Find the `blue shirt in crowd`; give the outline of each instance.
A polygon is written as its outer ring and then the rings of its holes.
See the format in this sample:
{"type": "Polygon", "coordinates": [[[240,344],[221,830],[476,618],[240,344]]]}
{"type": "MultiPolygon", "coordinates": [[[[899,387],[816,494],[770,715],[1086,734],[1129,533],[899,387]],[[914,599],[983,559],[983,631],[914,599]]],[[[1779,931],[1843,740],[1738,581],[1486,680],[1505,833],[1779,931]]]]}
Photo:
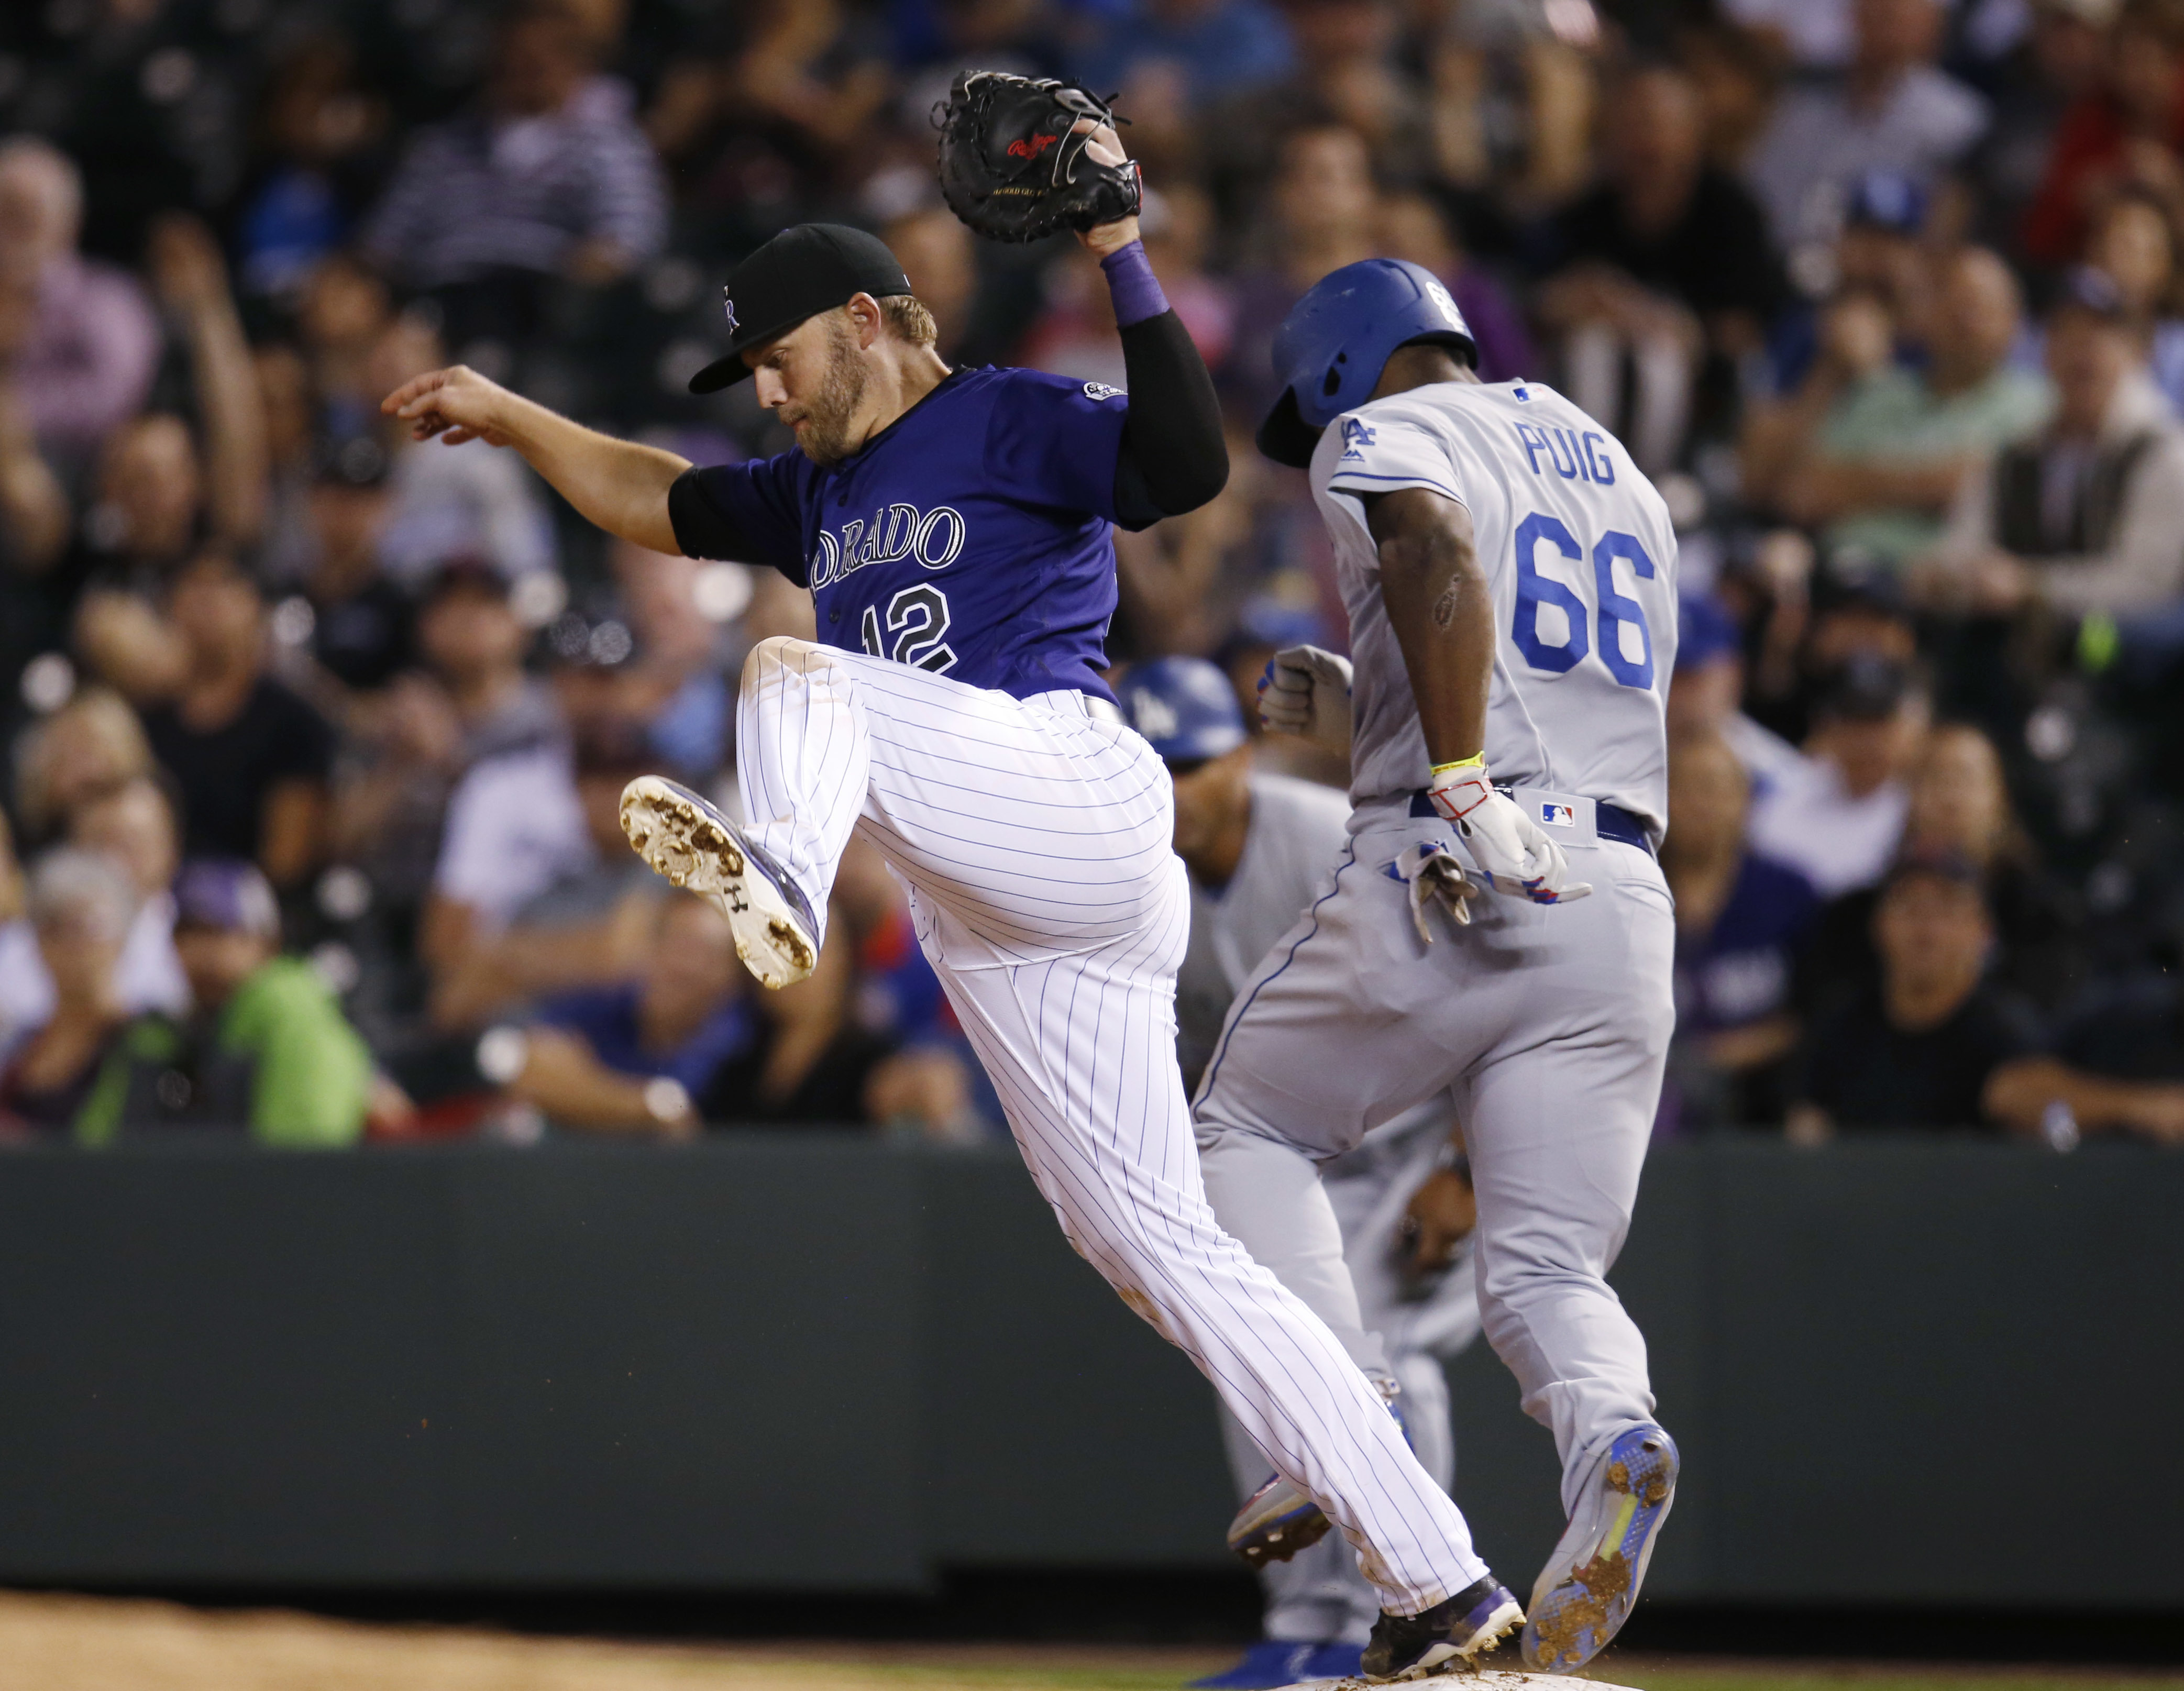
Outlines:
{"type": "Polygon", "coordinates": [[[643,1044],[638,1014],[642,989],[635,984],[623,984],[568,993],[543,1005],[538,1021],[582,1036],[601,1064],[626,1074],[673,1078],[694,1097],[700,1097],[722,1068],[749,1050],[760,1038],[758,1014],[746,999],[737,998],[720,1006],[682,1043],[666,1052],[648,1051],[643,1044]]]}
{"type": "Polygon", "coordinates": [[[1791,999],[1797,948],[1819,910],[1819,901],[1809,882],[1799,871],[1769,859],[1747,853],[1732,890],[1710,932],[1702,936],[1681,932],[1678,935],[1674,969],[1679,1032],[1689,1033],[1745,1026],[1787,1009],[1791,999]]]}

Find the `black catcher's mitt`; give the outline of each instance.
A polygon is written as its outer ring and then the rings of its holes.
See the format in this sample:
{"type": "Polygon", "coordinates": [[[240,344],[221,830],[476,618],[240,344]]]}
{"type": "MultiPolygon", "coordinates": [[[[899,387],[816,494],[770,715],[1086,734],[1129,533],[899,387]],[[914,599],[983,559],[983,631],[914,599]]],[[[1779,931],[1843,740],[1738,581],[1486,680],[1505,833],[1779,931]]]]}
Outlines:
{"type": "Polygon", "coordinates": [[[939,111],[939,181],[948,205],[963,222],[982,235],[1004,242],[1027,243],[1064,229],[1084,230],[1133,215],[1141,209],[1140,179],[1136,164],[1105,164],[1086,151],[1097,126],[1117,122],[1109,107],[1076,84],[992,72],[959,72],[939,111]]]}

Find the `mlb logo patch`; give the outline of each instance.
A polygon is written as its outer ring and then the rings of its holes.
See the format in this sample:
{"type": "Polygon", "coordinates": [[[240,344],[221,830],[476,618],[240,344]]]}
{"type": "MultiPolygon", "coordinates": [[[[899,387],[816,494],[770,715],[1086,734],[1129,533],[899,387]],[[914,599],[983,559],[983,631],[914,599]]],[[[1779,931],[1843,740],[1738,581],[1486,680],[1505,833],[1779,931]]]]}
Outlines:
{"type": "Polygon", "coordinates": [[[1576,826],[1574,806],[1565,804],[1543,800],[1540,804],[1540,820],[1545,825],[1563,827],[1573,827],[1576,826]]]}

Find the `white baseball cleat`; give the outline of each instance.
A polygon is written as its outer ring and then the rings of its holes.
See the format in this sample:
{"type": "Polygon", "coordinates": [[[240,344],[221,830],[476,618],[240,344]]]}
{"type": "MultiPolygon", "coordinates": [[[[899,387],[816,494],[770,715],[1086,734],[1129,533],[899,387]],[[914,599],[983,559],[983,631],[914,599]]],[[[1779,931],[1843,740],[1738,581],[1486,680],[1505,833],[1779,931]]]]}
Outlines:
{"type": "Polygon", "coordinates": [[[699,794],[660,776],[642,776],[628,783],[621,799],[621,825],[632,848],[649,867],[677,887],[710,898],[728,917],[739,956],[763,986],[775,990],[807,977],[816,966],[819,947],[818,927],[807,899],[788,875],[717,808],[699,794]]]}

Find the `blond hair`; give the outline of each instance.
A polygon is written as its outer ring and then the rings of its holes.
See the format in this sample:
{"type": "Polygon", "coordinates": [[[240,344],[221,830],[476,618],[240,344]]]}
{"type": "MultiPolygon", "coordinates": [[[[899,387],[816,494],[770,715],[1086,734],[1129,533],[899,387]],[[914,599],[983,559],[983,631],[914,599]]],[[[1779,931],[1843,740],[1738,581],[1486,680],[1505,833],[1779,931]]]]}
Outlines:
{"type": "Polygon", "coordinates": [[[928,308],[913,295],[885,297],[878,302],[887,331],[895,338],[917,348],[932,348],[937,343],[939,328],[928,308]]]}
{"type": "Polygon", "coordinates": [[[62,709],[28,728],[17,746],[16,809],[28,838],[39,839],[65,820],[64,813],[83,798],[111,790],[151,771],[153,764],[149,746],[135,711],[114,688],[96,685],[82,688],[62,709]]]}

